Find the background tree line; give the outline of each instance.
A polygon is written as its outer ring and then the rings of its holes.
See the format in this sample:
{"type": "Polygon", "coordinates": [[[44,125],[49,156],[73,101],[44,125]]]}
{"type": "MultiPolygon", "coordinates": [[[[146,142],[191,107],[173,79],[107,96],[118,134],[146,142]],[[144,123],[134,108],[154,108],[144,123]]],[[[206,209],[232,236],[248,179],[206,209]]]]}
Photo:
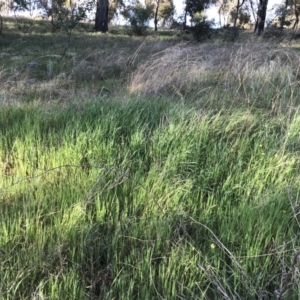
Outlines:
{"type": "MultiPolygon", "coordinates": [[[[76,27],[79,22],[92,18],[94,21],[94,30],[104,33],[108,31],[109,25],[114,19],[122,17],[124,21],[130,24],[135,34],[142,35],[149,25],[152,20],[155,31],[158,31],[159,27],[180,28],[187,31],[195,31],[199,34],[205,34],[205,30],[218,23],[218,27],[228,27],[237,28],[252,27],[254,32],[258,35],[263,34],[266,24],[267,18],[268,0],[185,0],[183,4],[183,10],[177,12],[177,17],[175,17],[176,9],[173,0],[130,0],[125,2],[124,0],[52,0],[2,0],[0,3],[0,12],[9,11],[13,11],[17,19],[17,12],[22,11],[37,11],[40,16],[50,19],[53,31],[63,28],[70,32],[76,27]],[[217,7],[218,11],[218,18],[214,21],[208,21],[204,11],[213,6],[217,7]]],[[[282,3],[276,6],[274,10],[273,17],[268,19],[268,25],[272,25],[282,30],[287,27],[291,28],[296,32],[298,28],[300,9],[300,0],[282,0],[282,3]]]]}

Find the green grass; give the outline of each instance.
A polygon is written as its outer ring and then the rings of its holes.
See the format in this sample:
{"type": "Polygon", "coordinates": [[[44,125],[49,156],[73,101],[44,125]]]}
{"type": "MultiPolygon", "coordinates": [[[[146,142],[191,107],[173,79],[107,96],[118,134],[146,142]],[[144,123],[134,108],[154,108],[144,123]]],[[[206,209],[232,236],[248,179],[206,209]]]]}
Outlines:
{"type": "MultiPolygon", "coordinates": [[[[181,86],[180,97],[170,93],[168,89],[153,97],[145,93],[130,94],[131,75],[143,69],[143,62],[153,60],[152,54],[173,45],[174,41],[149,40],[143,45],[141,40],[115,36],[89,36],[90,33],[75,33],[74,48],[66,52],[83,56],[73,66],[67,65],[68,58],[53,65],[53,77],[46,77],[49,55],[57,55],[58,51],[37,43],[37,39],[44,39],[49,45],[59,41],[59,36],[41,36],[33,32],[23,39],[34,41],[30,47],[20,46],[20,62],[15,61],[7,48],[17,50],[13,35],[8,37],[1,49],[3,67],[1,81],[0,138],[0,299],[273,299],[275,293],[282,293],[278,299],[297,299],[300,291],[298,266],[299,236],[299,178],[300,123],[297,93],[299,87],[293,70],[275,78],[268,73],[257,81],[239,77],[229,92],[224,92],[223,79],[232,80],[228,72],[221,78],[219,69],[207,71],[208,79],[195,78],[191,90],[189,85],[181,86]],[[34,58],[35,52],[39,58],[44,51],[47,58],[33,73],[21,68],[15,75],[8,73],[34,58]],[[83,77],[85,68],[102,65],[105,60],[105,79],[90,70],[90,78],[83,77]],[[119,49],[128,54],[120,64],[112,59],[110,49],[119,49]],[[211,93],[198,94],[197,89],[202,91],[204,84],[211,87],[211,93]],[[93,46],[85,44],[88,39],[99,42],[93,46]],[[220,76],[220,84],[216,84],[213,74],[220,76]],[[122,72],[107,72],[117,66],[122,72]],[[107,54],[107,61],[99,54],[97,50],[107,54]],[[125,62],[134,62],[124,71],[125,62]]],[[[175,83],[179,74],[173,73],[175,83]]]]}
{"type": "Polygon", "coordinates": [[[299,185],[297,152],[300,145],[296,130],[300,125],[297,115],[286,124],[286,120],[248,111],[222,111],[218,114],[204,113],[162,100],[152,101],[130,100],[121,104],[98,99],[83,106],[75,106],[61,110],[55,107],[45,111],[42,107],[10,108],[1,110],[1,155],[3,163],[1,182],[1,246],[2,254],[1,275],[2,299],[31,299],[36,292],[55,300],[67,297],[78,299],[89,297],[154,299],[160,294],[163,298],[198,298],[213,297],[217,298],[216,289],[209,281],[209,272],[214,271],[226,289],[232,288],[243,298],[251,299],[260,289],[270,293],[279,287],[281,278],[281,259],[291,257],[298,246],[297,235],[298,227],[291,208],[297,208],[299,185]],[[242,265],[242,273],[233,257],[242,265]],[[213,233],[200,224],[205,224],[213,233]]]}

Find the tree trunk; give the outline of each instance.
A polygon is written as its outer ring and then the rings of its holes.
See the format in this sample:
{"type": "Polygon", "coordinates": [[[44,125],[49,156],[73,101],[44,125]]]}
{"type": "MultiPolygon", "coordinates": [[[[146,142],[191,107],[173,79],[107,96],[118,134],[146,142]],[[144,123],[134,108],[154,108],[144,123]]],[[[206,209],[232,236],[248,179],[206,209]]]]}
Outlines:
{"type": "Polygon", "coordinates": [[[254,8],[253,1],[254,0],[249,0],[252,14],[253,15],[253,19],[256,24],[257,21],[257,15],[254,8]]]}
{"type": "Polygon", "coordinates": [[[295,17],[296,17],[293,27],[293,31],[296,32],[297,32],[298,28],[299,20],[299,13],[296,9],[295,13],[295,17]]]}
{"type": "Polygon", "coordinates": [[[218,12],[219,17],[219,21],[220,27],[224,27],[222,25],[221,15],[221,13],[223,6],[223,4],[222,4],[219,9],[218,12]]]}
{"type": "Polygon", "coordinates": [[[294,1],[294,7],[295,21],[293,27],[293,31],[296,32],[297,32],[298,28],[299,20],[299,12],[298,7],[296,1],[294,1]]]}
{"type": "Polygon", "coordinates": [[[186,5],[183,19],[183,27],[182,25],[183,30],[186,30],[187,14],[189,12],[187,11],[188,9],[187,8],[187,3],[186,5]]]}
{"type": "Polygon", "coordinates": [[[257,14],[257,20],[255,25],[255,29],[254,33],[257,35],[261,35],[264,31],[266,17],[266,13],[267,9],[268,0],[259,0],[259,4],[257,14]]]}
{"type": "Polygon", "coordinates": [[[234,21],[234,29],[236,27],[238,18],[239,11],[240,5],[240,0],[237,0],[236,11],[234,21]]]}
{"type": "Polygon", "coordinates": [[[2,34],[3,26],[3,20],[1,14],[0,16],[0,34],[2,34]]]}
{"type": "Polygon", "coordinates": [[[245,0],[243,0],[241,4],[240,5],[240,0],[238,0],[237,3],[236,8],[236,12],[234,22],[234,29],[237,25],[237,21],[239,16],[239,12],[240,8],[244,5],[245,0]]]}
{"type": "Polygon", "coordinates": [[[158,14],[160,2],[160,0],[156,0],[156,7],[154,19],[155,31],[156,33],[158,29],[158,27],[157,29],[158,19],[158,14]]]}
{"type": "Polygon", "coordinates": [[[109,5],[108,0],[97,0],[96,16],[95,21],[95,31],[104,33],[108,31],[108,11],[109,5]]]}
{"type": "Polygon", "coordinates": [[[288,5],[288,0],[285,0],[285,4],[282,14],[280,22],[280,29],[283,30],[284,28],[287,11],[288,5]]]}

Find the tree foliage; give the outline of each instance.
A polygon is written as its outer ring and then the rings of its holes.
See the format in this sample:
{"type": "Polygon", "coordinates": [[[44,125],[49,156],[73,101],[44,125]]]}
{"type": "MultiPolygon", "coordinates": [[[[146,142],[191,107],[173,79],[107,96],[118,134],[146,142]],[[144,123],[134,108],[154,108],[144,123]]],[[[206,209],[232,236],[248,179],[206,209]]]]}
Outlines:
{"type": "Polygon", "coordinates": [[[164,26],[167,22],[172,20],[175,12],[175,7],[173,1],[174,0],[150,0],[149,4],[154,4],[154,23],[155,31],[159,30],[158,29],[158,22],[161,21],[161,25],[164,26]]]}
{"type": "Polygon", "coordinates": [[[219,21],[220,26],[227,27],[231,25],[234,27],[239,27],[243,28],[246,25],[248,25],[254,22],[255,24],[256,16],[256,12],[254,6],[253,0],[241,0],[237,1],[229,0],[222,0],[216,4],[218,5],[219,21]]]}
{"type": "MultiPolygon", "coordinates": [[[[298,30],[299,21],[300,13],[300,0],[285,0],[282,4],[278,6],[276,10],[277,20],[279,22],[281,30],[285,28],[283,27],[288,27],[292,25],[293,30],[296,31],[298,30]]],[[[277,26],[276,22],[275,25],[277,26]]]]}
{"type": "Polygon", "coordinates": [[[139,1],[136,1],[122,9],[121,13],[124,18],[129,21],[134,33],[138,35],[143,35],[145,32],[148,26],[151,19],[153,18],[154,14],[154,4],[149,2],[144,4],[139,1]]]}
{"type": "Polygon", "coordinates": [[[188,13],[190,17],[192,17],[197,13],[201,12],[205,9],[209,7],[212,4],[216,2],[213,0],[186,0],[186,8],[185,8],[188,13]]]}
{"type": "Polygon", "coordinates": [[[52,2],[52,7],[46,10],[47,15],[51,18],[52,30],[57,30],[62,28],[69,33],[78,25],[80,21],[87,19],[87,13],[92,10],[93,5],[93,1],[88,1],[81,5],[81,4],[74,2],[66,0],[56,0],[52,2]]]}
{"type": "Polygon", "coordinates": [[[79,23],[81,21],[86,19],[89,12],[92,11],[94,5],[93,0],[89,0],[82,2],[75,1],[69,0],[53,0],[50,2],[47,0],[12,0],[8,2],[11,10],[15,11],[22,10],[28,10],[34,7],[39,10],[39,15],[45,18],[50,18],[52,32],[58,30],[62,28],[69,32],[73,30],[79,23]]]}
{"type": "Polygon", "coordinates": [[[160,5],[158,12],[159,22],[160,20],[161,24],[162,27],[167,26],[168,23],[172,22],[175,12],[175,6],[173,0],[163,0],[160,5]]]}
{"type": "Polygon", "coordinates": [[[236,7],[230,11],[230,22],[234,24],[234,26],[237,26],[243,28],[246,24],[250,24],[251,22],[251,16],[248,9],[245,7],[239,8],[238,11],[236,7]]]}
{"type": "Polygon", "coordinates": [[[216,0],[186,0],[185,3],[185,8],[183,18],[183,27],[185,30],[186,26],[187,19],[188,15],[192,20],[194,18],[197,13],[201,13],[202,12],[206,9],[212,5],[216,3],[216,0]]]}

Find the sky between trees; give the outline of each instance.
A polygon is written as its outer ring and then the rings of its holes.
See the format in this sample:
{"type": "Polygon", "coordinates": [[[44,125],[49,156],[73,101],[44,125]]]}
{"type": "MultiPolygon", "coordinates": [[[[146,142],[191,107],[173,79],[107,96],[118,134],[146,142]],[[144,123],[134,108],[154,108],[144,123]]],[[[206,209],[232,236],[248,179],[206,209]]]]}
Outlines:
{"type": "MultiPolygon", "coordinates": [[[[268,2],[267,17],[267,21],[273,19],[274,17],[274,7],[278,5],[283,3],[283,0],[269,0],[268,2]]],[[[215,20],[217,24],[216,23],[215,27],[219,27],[219,23],[218,21],[219,17],[218,12],[218,6],[213,6],[206,10],[206,15],[207,13],[208,20],[215,20]]],[[[179,12],[183,11],[184,3],[184,1],[180,0],[174,0],[174,3],[176,7],[176,10],[179,12]]],[[[254,22],[254,20],[251,21],[254,22]]]]}

